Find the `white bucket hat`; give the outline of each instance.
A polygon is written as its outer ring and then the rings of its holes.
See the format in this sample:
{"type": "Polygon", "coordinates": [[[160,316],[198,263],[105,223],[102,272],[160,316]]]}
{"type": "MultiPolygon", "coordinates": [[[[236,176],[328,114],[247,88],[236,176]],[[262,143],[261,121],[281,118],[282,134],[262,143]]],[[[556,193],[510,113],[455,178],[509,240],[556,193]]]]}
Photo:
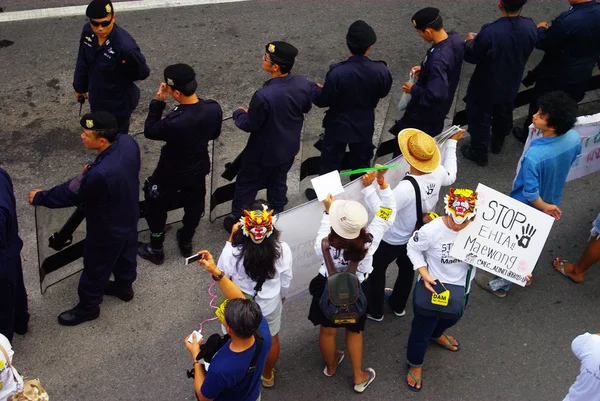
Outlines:
{"type": "Polygon", "coordinates": [[[334,231],[343,238],[348,239],[354,239],[358,237],[362,228],[365,227],[368,221],[368,214],[364,206],[358,202],[349,200],[335,200],[331,205],[329,211],[330,223],[334,231]]]}

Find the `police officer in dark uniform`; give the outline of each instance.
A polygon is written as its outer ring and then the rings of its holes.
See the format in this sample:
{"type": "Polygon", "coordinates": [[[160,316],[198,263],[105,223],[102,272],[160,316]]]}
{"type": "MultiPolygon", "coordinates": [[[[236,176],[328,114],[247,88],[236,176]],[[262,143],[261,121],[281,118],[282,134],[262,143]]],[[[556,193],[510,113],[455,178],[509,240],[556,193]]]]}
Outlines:
{"type": "Polygon", "coordinates": [[[5,170],[0,167],[0,333],[6,336],[11,343],[14,333],[23,334],[27,333],[29,318],[27,296],[24,284],[20,253],[23,245],[18,233],[18,227],[15,198],[11,178],[5,170]]]}
{"type": "Polygon", "coordinates": [[[557,17],[550,26],[545,22],[537,23],[538,31],[536,48],[545,52],[541,61],[524,81],[528,86],[535,82],[535,99],[530,103],[528,115],[524,122],[523,128],[515,127],[512,132],[516,138],[525,143],[533,116],[538,110],[537,100],[544,94],[554,91],[562,91],[566,93],[577,102],[581,101],[585,94],[585,89],[592,74],[593,68],[600,56],[600,6],[593,0],[569,0],[571,8],[557,17]]]}
{"type": "Polygon", "coordinates": [[[476,65],[467,90],[467,102],[468,131],[471,137],[471,143],[461,146],[461,153],[468,159],[481,166],[486,166],[488,162],[488,149],[490,145],[490,129],[491,131],[491,152],[500,153],[505,137],[511,132],[513,120],[513,102],[518,92],[526,63],[534,48],[537,36],[536,26],[532,19],[520,16],[521,9],[528,0],[500,0],[497,4],[503,16],[492,23],[484,25],[476,36],[470,33],[465,42],[465,61],[476,65]]]}
{"type": "Polygon", "coordinates": [[[155,98],[151,101],[148,116],[145,123],[144,136],[149,139],[165,141],[157,167],[145,186],[146,212],[146,219],[151,232],[150,243],[139,245],[138,255],[158,265],[164,262],[163,242],[164,238],[164,231],[169,203],[180,197],[184,208],[183,227],[177,231],[177,238],[181,254],[185,257],[192,255],[192,238],[204,212],[206,188],[205,179],[210,170],[210,160],[208,150],[208,142],[217,138],[220,134],[222,119],[222,109],[216,101],[199,99],[196,94],[197,84],[194,70],[187,64],[175,64],[167,67],[164,71],[165,82],[161,83],[155,98]],[[179,103],[164,119],[162,115],[166,105],[165,101],[168,94],[179,103]]]}
{"type": "Polygon", "coordinates": [[[300,148],[300,138],[305,114],[311,110],[311,89],[312,83],[302,76],[290,73],[299,50],[290,44],[282,41],[275,41],[266,45],[266,51],[262,58],[262,69],[270,74],[271,78],[253,95],[248,110],[240,106],[232,115],[237,127],[250,134],[244,153],[241,170],[237,177],[232,207],[232,215],[225,218],[224,223],[225,228],[229,233],[233,225],[242,215],[244,207],[254,200],[259,189],[265,184],[267,189],[267,200],[276,213],[281,212],[287,203],[287,174],[300,148]]]}
{"type": "MultiPolygon", "coordinates": [[[[374,30],[365,21],[359,20],[349,26],[346,40],[351,56],[345,61],[330,66],[323,86],[313,85],[312,103],[318,107],[329,107],[322,122],[325,129],[322,145],[319,174],[323,175],[334,170],[339,170],[347,147],[349,146],[351,169],[369,167],[373,156],[374,111],[380,99],[386,97],[392,85],[392,78],[385,61],[372,61],[367,56],[377,39],[374,30]]],[[[309,199],[317,198],[313,188],[308,188],[306,194],[309,199]]]]}
{"type": "Polygon", "coordinates": [[[120,133],[128,133],[131,114],[138,104],[140,96],[140,91],[133,81],[146,79],[149,75],[150,71],[145,59],[134,39],[123,29],[115,23],[115,13],[111,2],[107,0],[93,0],[86,9],[86,15],[91,21],[84,26],[81,37],[73,84],[75,96],[78,100],[89,97],[92,112],[99,111],[107,111],[117,118],[120,133]]]}
{"type": "Polygon", "coordinates": [[[99,316],[103,294],[115,296],[124,301],[130,301],[134,295],[132,285],[136,278],[137,225],[139,217],[139,185],[140,157],[139,147],[133,138],[125,134],[119,134],[116,118],[107,112],[95,112],[84,115],[80,122],[84,129],[81,136],[84,147],[99,153],[94,162],[85,166],[79,175],[68,181],[49,190],[44,191],[37,189],[30,192],[29,201],[32,205],[53,208],[69,207],[82,204],[85,210],[87,232],[83,252],[83,271],[79,282],[78,293],[80,301],[77,306],[60,314],[58,320],[60,324],[71,326],[95,319],[99,316]],[[115,281],[109,281],[111,273],[115,276],[115,281]]]}
{"type": "MultiPolygon", "coordinates": [[[[442,16],[437,8],[428,7],[418,11],[412,18],[412,22],[417,31],[424,40],[433,43],[420,66],[412,67],[418,77],[417,82],[413,84],[406,82],[402,88],[405,93],[411,94],[411,99],[402,118],[388,131],[396,136],[403,128],[414,128],[422,130],[432,136],[436,136],[442,132],[445,118],[450,110],[460,78],[464,52],[463,39],[455,32],[447,32],[443,27],[442,16]]],[[[399,148],[395,154],[399,154],[399,148]]]]}

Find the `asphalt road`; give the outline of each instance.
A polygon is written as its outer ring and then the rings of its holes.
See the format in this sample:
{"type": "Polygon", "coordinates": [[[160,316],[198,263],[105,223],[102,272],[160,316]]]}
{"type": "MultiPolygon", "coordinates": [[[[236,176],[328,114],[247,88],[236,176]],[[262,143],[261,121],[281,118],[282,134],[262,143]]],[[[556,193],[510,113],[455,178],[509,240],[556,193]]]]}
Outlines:
{"type": "MultiPolygon", "coordinates": [[[[195,266],[184,266],[178,256],[173,231],[166,237],[167,262],[159,267],[139,260],[135,299],[130,304],[106,298],[100,319],[73,328],[59,327],[55,316],[77,303],[77,275],[49,288],[43,296],[39,293],[33,208],[26,203],[27,192],[35,188],[49,188],[74,175],[96,155],[85,151],[79,141],[78,109],[71,85],[79,36],[84,16],[0,24],[0,39],[15,43],[0,49],[0,120],[0,165],[12,175],[18,204],[20,232],[25,244],[22,255],[32,317],[28,335],[14,337],[15,364],[26,377],[39,377],[53,400],[192,400],[192,381],[185,376],[191,360],[182,339],[211,314],[208,308],[208,276],[195,266]]],[[[574,285],[554,272],[549,263],[554,256],[576,259],[583,251],[592,222],[599,210],[600,176],[596,173],[567,184],[563,198],[563,219],[555,225],[534,274],[534,284],[528,289],[513,289],[506,299],[498,299],[474,287],[467,313],[452,332],[462,344],[462,351],[454,354],[433,346],[425,359],[422,393],[413,394],[404,385],[406,341],[410,330],[411,310],[401,319],[388,312],[383,323],[369,323],[365,333],[364,364],[377,370],[377,379],[362,396],[352,392],[350,364],[346,361],[333,379],[322,375],[323,362],[318,351],[317,330],[306,318],[310,299],[306,296],[285,305],[281,338],[282,349],[275,388],[263,392],[263,400],[383,400],[412,399],[433,400],[562,400],[580,367],[570,350],[571,339],[585,331],[598,332],[599,270],[591,269],[584,284],[574,285]]],[[[294,71],[322,83],[329,64],[346,58],[345,35],[348,24],[361,18],[373,25],[379,37],[371,57],[386,60],[395,78],[394,93],[380,104],[377,126],[384,126],[389,103],[398,101],[399,88],[410,67],[419,63],[428,47],[413,30],[409,17],[418,9],[430,4],[442,9],[446,27],[465,34],[498,17],[495,1],[380,1],[253,0],[249,2],[142,11],[118,14],[118,21],[137,40],[152,70],[150,78],[140,84],[143,99],[133,117],[132,132],[140,131],[149,102],[160,82],[165,65],[183,61],[197,68],[200,96],[219,100],[226,114],[240,105],[247,105],[253,92],[268,78],[260,69],[260,59],[268,40],[288,40],[301,50],[294,71]]],[[[475,187],[479,181],[505,193],[509,192],[522,146],[510,137],[502,155],[492,155],[489,167],[482,169],[460,158],[457,185],[475,187]]],[[[203,219],[194,240],[195,247],[219,253],[227,237],[218,219],[214,225],[203,219]]],[[[246,136],[225,123],[223,138],[217,146],[219,163],[234,156],[244,145],[246,136]]],[[[528,4],[523,14],[537,21],[548,20],[569,7],[566,1],[553,0],[528,4]]],[[[155,167],[160,144],[136,137],[142,150],[143,178],[155,167]]],[[[80,4],[74,1],[29,2],[3,1],[6,11],[26,8],[80,4]]],[[[314,138],[320,131],[321,110],[313,110],[306,120],[305,137],[314,138]]],[[[297,168],[289,177],[291,206],[303,202],[299,191],[308,184],[298,182],[297,168]]],[[[473,68],[466,66],[463,75],[462,94],[473,68]]],[[[586,106],[587,113],[598,112],[598,102],[586,106]]],[[[217,332],[217,324],[208,323],[204,333],[217,332]]],[[[394,278],[395,268],[390,268],[390,281],[394,278]]],[[[586,100],[599,99],[596,92],[586,100]]]]}

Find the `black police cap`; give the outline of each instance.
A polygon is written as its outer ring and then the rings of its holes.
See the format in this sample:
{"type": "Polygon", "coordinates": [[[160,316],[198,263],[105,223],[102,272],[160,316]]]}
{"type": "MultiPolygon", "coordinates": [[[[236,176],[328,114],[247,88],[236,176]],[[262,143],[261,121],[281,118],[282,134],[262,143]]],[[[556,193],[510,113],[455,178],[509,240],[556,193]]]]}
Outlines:
{"type": "Polygon", "coordinates": [[[431,7],[427,7],[418,11],[418,12],[414,14],[412,18],[412,22],[416,29],[423,30],[436,21],[440,18],[440,13],[439,9],[431,7]]]}
{"type": "Polygon", "coordinates": [[[187,85],[191,83],[195,82],[195,73],[192,67],[186,64],[175,64],[167,66],[164,71],[164,75],[165,83],[173,89],[178,89],[183,88],[187,85]]]}
{"type": "Polygon", "coordinates": [[[297,48],[290,44],[286,42],[282,41],[274,41],[267,44],[265,48],[267,53],[270,55],[272,61],[276,63],[288,66],[293,66],[296,57],[298,53],[297,48]]]}
{"type": "Polygon", "coordinates": [[[347,45],[360,48],[365,48],[371,46],[376,42],[377,38],[375,32],[372,27],[362,20],[358,20],[351,24],[348,30],[346,37],[347,45]]]}
{"type": "Polygon", "coordinates": [[[107,17],[113,13],[113,6],[111,1],[107,0],[93,0],[88,6],[86,10],[86,17],[93,19],[101,19],[107,17]]]}
{"type": "Polygon", "coordinates": [[[80,121],[81,126],[86,129],[98,131],[117,130],[118,128],[118,123],[115,117],[109,112],[100,111],[98,112],[88,113],[84,115],[80,121]]]}
{"type": "Polygon", "coordinates": [[[527,0],[501,0],[501,3],[508,6],[520,7],[524,6],[527,2],[527,0]]]}

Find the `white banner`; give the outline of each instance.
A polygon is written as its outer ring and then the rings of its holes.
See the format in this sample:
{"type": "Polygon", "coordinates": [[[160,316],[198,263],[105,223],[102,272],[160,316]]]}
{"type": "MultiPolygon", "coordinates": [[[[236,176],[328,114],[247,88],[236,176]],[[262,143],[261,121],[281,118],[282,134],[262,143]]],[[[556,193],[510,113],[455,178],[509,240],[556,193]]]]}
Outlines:
{"type": "MultiPolygon", "coordinates": [[[[285,242],[290,246],[293,257],[293,278],[288,295],[289,300],[304,293],[310,282],[316,275],[322,262],[317,256],[314,249],[316,236],[324,210],[323,203],[314,200],[278,214],[276,225],[277,229],[281,231],[281,240],[285,242]]],[[[391,169],[386,174],[386,180],[393,189],[404,177],[409,170],[409,166],[403,156],[399,156],[386,164],[401,164],[401,166],[391,169]]],[[[364,204],[361,192],[363,187],[362,180],[358,179],[344,186],[344,192],[334,198],[341,199],[355,200],[364,204]]],[[[436,137],[443,158],[446,140],[461,128],[454,126],[436,137]]]]}
{"type": "MultiPolygon", "coordinates": [[[[600,113],[592,115],[578,117],[576,124],[573,128],[578,132],[581,138],[582,151],[580,156],[576,159],[572,166],[567,179],[569,181],[576,179],[600,170],[600,113]]],[[[531,141],[542,137],[541,131],[533,128],[532,124],[529,129],[529,135],[525,144],[523,154],[530,146],[531,141]]],[[[517,167],[518,174],[523,156],[522,155],[517,167]]]]}
{"type": "Polygon", "coordinates": [[[476,218],[464,229],[460,231],[452,247],[451,256],[522,286],[527,282],[525,277],[533,271],[555,219],[548,215],[480,183],[477,188],[479,204],[476,218]]]}

